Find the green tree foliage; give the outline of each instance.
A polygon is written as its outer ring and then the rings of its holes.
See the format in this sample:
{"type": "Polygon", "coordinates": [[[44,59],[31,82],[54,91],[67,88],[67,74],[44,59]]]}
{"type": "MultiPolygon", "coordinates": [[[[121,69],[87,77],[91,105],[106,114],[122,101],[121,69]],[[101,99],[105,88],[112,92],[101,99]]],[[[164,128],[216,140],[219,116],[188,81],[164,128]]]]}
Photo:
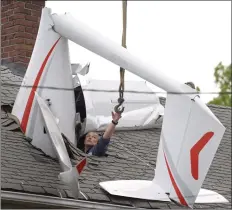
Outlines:
{"type": "Polygon", "coordinates": [[[197,92],[200,92],[201,91],[199,87],[197,86],[196,88],[197,92]]]}
{"type": "Polygon", "coordinates": [[[223,65],[222,62],[220,62],[215,69],[214,75],[215,79],[215,82],[218,86],[220,88],[220,92],[221,92],[217,97],[213,98],[213,100],[208,103],[210,104],[214,104],[218,105],[229,106],[231,107],[231,75],[232,71],[231,68],[231,64],[228,66],[223,65]],[[228,93],[225,93],[226,92],[228,93]]]}

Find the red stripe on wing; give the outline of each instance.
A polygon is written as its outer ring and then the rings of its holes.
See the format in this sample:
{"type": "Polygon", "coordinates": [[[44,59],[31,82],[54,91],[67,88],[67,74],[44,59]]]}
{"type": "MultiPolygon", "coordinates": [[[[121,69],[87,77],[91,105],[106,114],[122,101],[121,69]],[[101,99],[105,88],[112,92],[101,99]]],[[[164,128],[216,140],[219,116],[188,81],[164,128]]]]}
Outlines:
{"type": "Polygon", "coordinates": [[[189,206],[188,205],[186,201],[178,187],[175,181],[174,176],[173,176],[167,160],[165,153],[164,152],[164,156],[168,171],[172,184],[176,193],[181,204],[185,206],[189,206]]]}
{"type": "Polygon", "coordinates": [[[60,39],[60,37],[54,44],[52,47],[49,51],[43,62],[37,75],[32,88],[25,108],[21,124],[21,128],[24,133],[26,132],[27,125],[31,110],[34,98],[34,93],[37,89],[37,87],[41,78],[43,72],[47,62],[56,45],[60,39]]]}

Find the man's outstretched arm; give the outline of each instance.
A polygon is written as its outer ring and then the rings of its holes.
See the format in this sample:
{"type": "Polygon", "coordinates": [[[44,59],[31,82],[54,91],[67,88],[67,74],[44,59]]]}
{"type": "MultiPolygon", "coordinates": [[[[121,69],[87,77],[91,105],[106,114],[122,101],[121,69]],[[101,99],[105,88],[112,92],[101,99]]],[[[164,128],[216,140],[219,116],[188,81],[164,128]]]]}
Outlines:
{"type": "Polygon", "coordinates": [[[121,114],[112,112],[112,121],[114,121],[110,123],[106,129],[103,135],[103,139],[110,139],[112,136],[115,130],[115,127],[121,117],[121,114]]]}
{"type": "Polygon", "coordinates": [[[112,111],[112,121],[114,121],[110,123],[106,129],[102,137],[101,136],[97,144],[93,147],[92,151],[92,155],[100,156],[104,156],[106,152],[107,148],[108,145],[113,134],[115,130],[115,127],[118,121],[121,117],[121,115],[117,113],[113,113],[112,111]]]}

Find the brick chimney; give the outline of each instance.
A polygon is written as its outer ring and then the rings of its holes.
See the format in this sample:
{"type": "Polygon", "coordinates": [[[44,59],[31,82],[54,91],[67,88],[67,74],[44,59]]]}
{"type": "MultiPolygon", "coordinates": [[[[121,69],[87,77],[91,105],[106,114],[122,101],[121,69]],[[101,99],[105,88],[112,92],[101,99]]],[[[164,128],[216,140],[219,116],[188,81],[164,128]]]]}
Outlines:
{"type": "Polygon", "coordinates": [[[35,42],[39,26],[42,8],[45,6],[45,1],[37,1],[15,0],[2,0],[1,3],[1,54],[2,64],[8,66],[20,66],[26,69],[30,60],[30,59],[35,42]]]}

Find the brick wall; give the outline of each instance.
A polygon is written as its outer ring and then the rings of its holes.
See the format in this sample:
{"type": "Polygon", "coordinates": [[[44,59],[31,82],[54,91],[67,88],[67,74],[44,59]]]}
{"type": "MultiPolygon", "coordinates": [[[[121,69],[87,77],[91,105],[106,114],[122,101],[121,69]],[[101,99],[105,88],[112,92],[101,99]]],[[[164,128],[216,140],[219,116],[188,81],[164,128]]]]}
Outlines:
{"type": "Polygon", "coordinates": [[[40,18],[42,9],[45,5],[45,1],[40,1],[6,0],[2,0],[1,3],[1,54],[2,64],[10,63],[19,64],[23,65],[23,66],[27,67],[30,59],[36,38],[39,26],[40,18]]]}

